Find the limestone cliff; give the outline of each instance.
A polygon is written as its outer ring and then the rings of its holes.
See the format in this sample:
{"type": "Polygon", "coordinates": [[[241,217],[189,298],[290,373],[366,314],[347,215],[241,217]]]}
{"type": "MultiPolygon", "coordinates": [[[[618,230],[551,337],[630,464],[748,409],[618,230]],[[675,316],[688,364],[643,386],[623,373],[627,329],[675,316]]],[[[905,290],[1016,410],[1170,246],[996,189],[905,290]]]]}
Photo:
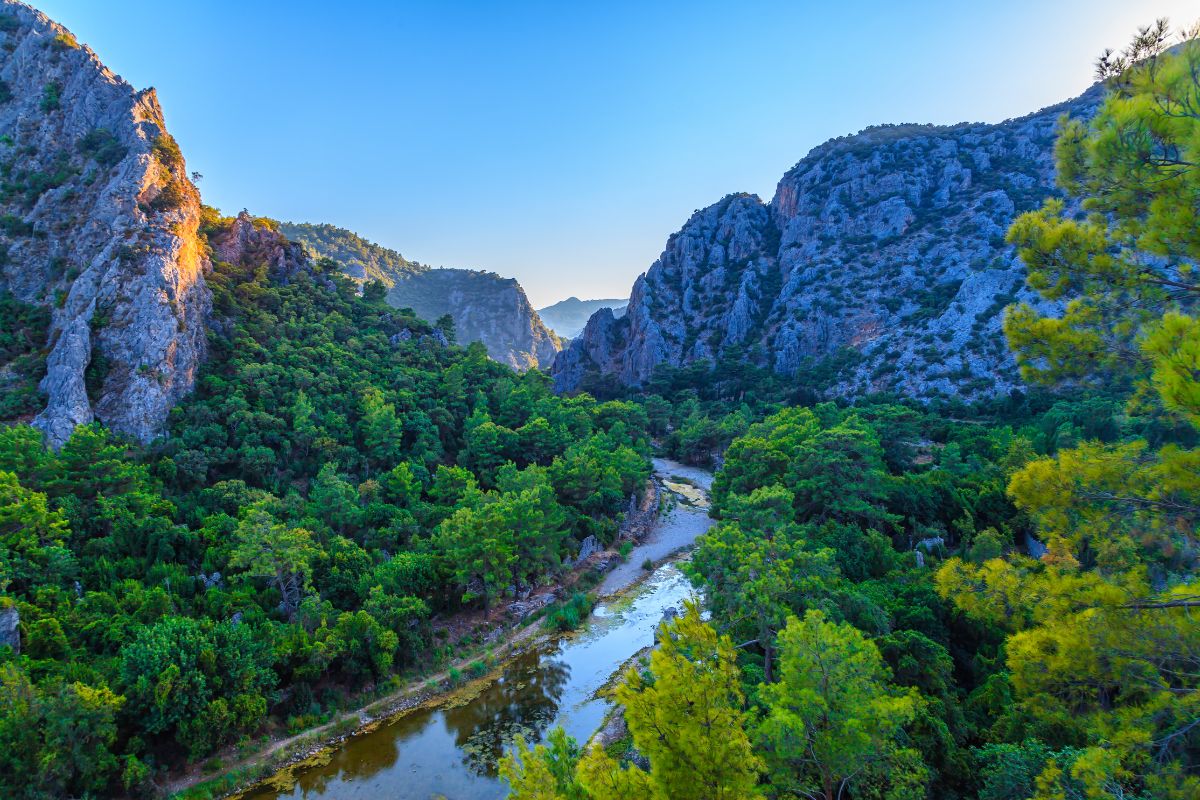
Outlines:
{"type": "Polygon", "coordinates": [[[208,264],[198,237],[199,199],[176,143],[167,132],[154,90],[138,92],[102,65],[94,53],[78,43],[68,31],[24,3],[0,0],[0,287],[24,301],[53,307],[46,372],[42,385],[48,404],[35,420],[51,444],[62,444],[76,425],[96,420],[145,442],[161,432],[171,406],[190,389],[205,351],[205,322],[211,299],[203,278],[208,264]]]}
{"type": "Polygon", "coordinates": [[[520,370],[538,367],[550,368],[561,346],[560,339],[543,324],[518,281],[489,272],[461,269],[438,268],[417,273],[398,281],[388,293],[388,302],[395,306],[412,308],[420,317],[432,321],[448,313],[454,320],[459,343],[483,342],[492,358],[520,370]]]}
{"type": "Polygon", "coordinates": [[[561,345],[557,336],[548,329],[532,306],[519,282],[488,272],[461,269],[431,268],[405,258],[399,253],[364,239],[353,232],[330,225],[283,222],[280,228],[284,235],[302,244],[315,254],[338,261],[347,275],[360,281],[379,280],[388,287],[387,301],[394,306],[412,308],[420,317],[433,321],[448,313],[454,321],[459,344],[481,341],[492,358],[520,370],[551,365],[561,345]]]}
{"type": "Polygon", "coordinates": [[[818,146],[783,177],[769,205],[752,195],[732,195],[697,213],[669,240],[663,254],[636,282],[623,320],[601,310],[556,361],[553,371],[559,390],[575,390],[589,373],[614,376],[630,387],[643,384],[660,364],[678,366],[735,353],[802,383],[822,375],[821,391],[848,396],[888,390],[918,397],[951,396],[977,398],[1007,392],[1021,383],[1000,329],[1002,308],[1017,299],[1037,302],[1023,285],[1023,268],[1003,237],[1010,221],[1054,193],[1053,141],[1059,116],[1090,114],[1102,96],[1095,88],[1075,100],[1000,124],[881,126],[818,146]]]}

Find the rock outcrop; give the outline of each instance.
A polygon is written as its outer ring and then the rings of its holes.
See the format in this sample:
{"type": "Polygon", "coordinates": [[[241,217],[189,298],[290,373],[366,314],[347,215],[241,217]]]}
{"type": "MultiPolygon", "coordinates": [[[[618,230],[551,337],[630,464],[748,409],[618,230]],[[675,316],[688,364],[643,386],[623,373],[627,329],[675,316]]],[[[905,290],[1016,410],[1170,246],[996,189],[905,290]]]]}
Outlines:
{"type": "Polygon", "coordinates": [[[999,124],[881,126],[819,146],[785,175],[769,205],[752,195],[732,195],[694,214],[681,231],[671,236],[662,255],[636,282],[623,320],[601,309],[556,361],[553,372],[558,390],[576,391],[589,376],[614,378],[629,386],[642,386],[660,365],[682,366],[702,360],[746,359],[802,383],[821,380],[820,390],[845,397],[888,390],[918,397],[952,396],[970,399],[1006,393],[1021,383],[1000,329],[1003,308],[1015,300],[1038,301],[1023,285],[1023,267],[1003,238],[1010,221],[1054,193],[1053,143],[1059,116],[1092,114],[1103,93],[1097,86],[1073,101],[999,124]]]}
{"type": "Polygon", "coordinates": [[[19,610],[14,606],[0,608],[0,647],[11,647],[14,654],[19,655],[21,649],[20,626],[20,619],[19,610]]]}
{"type": "Polygon", "coordinates": [[[205,322],[211,300],[203,277],[208,265],[197,234],[200,205],[178,147],[167,132],[154,90],[135,91],[60,25],[23,3],[0,0],[0,243],[3,249],[0,286],[23,301],[53,307],[46,375],[41,385],[48,404],[35,421],[51,444],[61,444],[76,426],[96,419],[143,442],[161,433],[171,406],[189,391],[205,352],[205,322]]]}
{"type": "Polygon", "coordinates": [[[307,252],[303,245],[289,240],[271,220],[252,216],[244,209],[228,226],[211,232],[208,236],[213,258],[222,262],[247,266],[266,265],[273,278],[285,281],[298,270],[306,268],[309,261],[307,252]]]}
{"type": "Polygon", "coordinates": [[[560,340],[542,321],[517,281],[488,272],[462,269],[430,268],[365,239],[350,231],[332,226],[303,223],[280,223],[282,233],[307,247],[314,255],[338,260],[347,275],[359,281],[378,280],[388,287],[387,301],[397,308],[410,307],[421,317],[432,322],[447,314],[454,320],[459,344],[482,342],[493,359],[519,370],[535,367],[549,368],[562,345],[560,340]]]}

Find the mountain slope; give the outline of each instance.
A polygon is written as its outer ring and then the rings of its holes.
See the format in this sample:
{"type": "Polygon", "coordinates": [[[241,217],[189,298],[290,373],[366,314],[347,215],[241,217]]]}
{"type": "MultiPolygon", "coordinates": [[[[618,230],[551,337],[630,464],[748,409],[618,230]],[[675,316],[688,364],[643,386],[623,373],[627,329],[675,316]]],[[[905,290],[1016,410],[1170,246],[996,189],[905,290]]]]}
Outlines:
{"type": "Polygon", "coordinates": [[[81,46],[67,30],[24,3],[0,0],[0,211],[1,288],[22,302],[52,309],[42,390],[47,404],[35,421],[52,444],[61,444],[76,426],[99,418],[110,427],[144,441],[161,432],[170,407],[190,389],[205,349],[205,321],[211,298],[202,276],[209,267],[198,238],[199,201],[178,148],[167,132],[154,90],[138,92],[102,65],[91,49],[81,46]]]}
{"type": "Polygon", "coordinates": [[[280,230],[288,238],[303,244],[318,256],[331,258],[341,263],[346,274],[357,280],[378,280],[388,287],[388,303],[399,308],[410,307],[425,320],[433,321],[446,314],[453,318],[460,343],[483,342],[491,358],[520,370],[540,366],[549,368],[560,347],[559,339],[545,326],[517,281],[488,272],[462,269],[431,268],[406,259],[395,251],[366,240],[351,231],[333,226],[304,223],[280,223],[280,230]]]}
{"type": "Polygon", "coordinates": [[[559,336],[568,339],[578,336],[582,331],[590,317],[601,308],[611,308],[616,316],[622,316],[628,303],[628,299],[609,299],[581,300],[575,297],[570,297],[552,305],[538,310],[538,314],[546,324],[559,336]]]}
{"type": "Polygon", "coordinates": [[[1037,302],[1023,284],[1023,271],[1013,249],[1004,242],[1005,231],[1016,214],[1035,208],[1054,191],[1053,140],[1060,114],[1091,114],[1102,93],[1095,87],[1075,100],[1000,124],[881,126],[818,146],[783,177],[769,205],[752,195],[732,195],[697,213],[669,240],[663,254],[634,284],[627,316],[620,320],[601,310],[556,361],[553,372],[559,390],[575,391],[589,374],[611,375],[630,387],[643,384],[660,365],[681,366],[741,349],[754,362],[801,382],[814,381],[817,368],[827,377],[818,389],[844,396],[891,390],[918,397],[951,396],[977,398],[1007,392],[1021,383],[1000,331],[1002,309],[1015,299],[1037,302]]]}

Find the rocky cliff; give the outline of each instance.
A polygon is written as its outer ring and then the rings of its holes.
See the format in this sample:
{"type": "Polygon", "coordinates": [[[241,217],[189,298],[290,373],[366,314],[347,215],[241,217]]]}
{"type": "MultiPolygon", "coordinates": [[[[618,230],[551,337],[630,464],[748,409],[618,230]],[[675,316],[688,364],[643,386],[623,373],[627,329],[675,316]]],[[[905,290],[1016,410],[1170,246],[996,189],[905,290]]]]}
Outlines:
{"type": "Polygon", "coordinates": [[[1102,96],[1095,87],[1075,100],[1000,124],[881,126],[822,144],[784,175],[769,205],[752,195],[731,195],[697,213],[669,240],[661,257],[635,282],[626,316],[618,320],[602,309],[556,361],[552,372],[559,390],[576,390],[589,373],[614,376],[630,387],[643,384],[660,364],[679,366],[736,352],[799,383],[820,380],[818,391],[847,396],[887,390],[924,398],[952,396],[970,399],[1004,393],[1019,385],[1018,372],[1000,331],[1003,307],[1017,299],[1038,304],[1023,284],[1023,268],[1003,238],[1010,221],[1054,193],[1053,141],[1061,114],[1090,115],[1102,96]]]}
{"type": "Polygon", "coordinates": [[[628,303],[628,299],[607,299],[581,300],[575,297],[570,297],[552,305],[538,310],[538,314],[546,325],[559,336],[565,339],[571,339],[579,335],[592,315],[603,308],[611,308],[616,317],[622,316],[628,303]]]}
{"type": "Polygon", "coordinates": [[[454,321],[459,343],[482,342],[492,358],[520,370],[551,365],[561,345],[557,336],[545,326],[517,281],[488,272],[460,269],[431,268],[405,258],[401,254],[364,239],[353,232],[330,225],[285,222],[279,225],[283,234],[305,246],[317,256],[332,258],[340,263],[345,273],[356,280],[379,280],[389,288],[387,299],[393,306],[412,308],[420,317],[433,321],[448,313],[454,321]]]}
{"type": "Polygon", "coordinates": [[[24,3],[0,0],[0,255],[0,287],[22,301],[52,308],[45,378],[40,383],[48,402],[35,421],[52,444],[63,443],[75,426],[97,419],[144,442],[161,431],[171,406],[190,389],[205,349],[205,321],[211,300],[203,278],[208,265],[198,236],[199,200],[179,150],[166,129],[154,90],[135,91],[62,27],[24,3]]]}
{"type": "Polygon", "coordinates": [[[461,269],[428,269],[398,281],[388,293],[388,302],[397,307],[410,307],[422,318],[432,321],[447,313],[454,319],[459,343],[483,342],[492,358],[520,370],[536,367],[550,368],[561,346],[560,339],[545,326],[517,281],[489,272],[461,269]]]}

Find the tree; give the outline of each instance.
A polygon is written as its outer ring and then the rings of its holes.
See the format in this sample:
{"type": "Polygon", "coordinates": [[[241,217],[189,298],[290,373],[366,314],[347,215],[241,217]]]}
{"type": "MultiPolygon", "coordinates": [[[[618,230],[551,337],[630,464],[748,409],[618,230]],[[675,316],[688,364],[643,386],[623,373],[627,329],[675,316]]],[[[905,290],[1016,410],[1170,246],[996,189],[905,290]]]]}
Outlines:
{"type": "Polygon", "coordinates": [[[917,705],[913,695],[889,687],[889,673],[876,646],[853,626],[828,622],[821,611],[808,611],[802,619],[792,618],[780,636],[780,682],[760,689],[768,710],[759,731],[774,791],[827,800],[840,799],[855,782],[886,770],[901,749],[896,739],[904,724],[914,717],[917,705]]]}
{"type": "Polygon", "coordinates": [[[74,572],[73,554],[63,545],[69,534],[68,521],[61,511],[49,507],[46,495],[23,488],[12,472],[0,472],[0,577],[0,592],[7,581],[9,591],[24,592],[36,583],[44,585],[57,585],[74,572]]]}
{"type": "MultiPolygon", "coordinates": [[[[631,669],[614,695],[622,707],[635,746],[650,762],[649,774],[644,782],[655,798],[678,800],[738,800],[755,796],[761,761],[753,752],[745,727],[746,720],[733,643],[702,621],[698,604],[689,601],[684,614],[663,627],[660,646],[651,654],[648,675],[631,669]]],[[[588,789],[613,772],[599,755],[590,755],[588,789]]],[[[621,782],[638,784],[639,779],[628,777],[621,782]]]]}
{"type": "Polygon", "coordinates": [[[514,800],[590,800],[576,776],[576,770],[581,757],[581,750],[575,740],[567,735],[561,727],[555,727],[548,735],[548,744],[539,744],[531,749],[523,737],[518,737],[513,750],[502,759],[499,766],[499,776],[510,786],[509,799],[514,800]]]}
{"type": "Polygon", "coordinates": [[[394,404],[385,402],[383,392],[373,387],[363,392],[362,405],[362,418],[360,424],[361,437],[365,453],[373,462],[386,468],[397,463],[403,452],[404,423],[397,415],[394,404]]]}
{"type": "Polygon", "coordinates": [[[258,507],[251,507],[244,512],[235,531],[235,544],[229,560],[230,568],[243,571],[247,578],[267,578],[281,596],[281,610],[289,619],[294,616],[311,573],[311,563],[318,553],[311,534],[302,528],[290,528],[280,523],[266,511],[258,507]]]}

